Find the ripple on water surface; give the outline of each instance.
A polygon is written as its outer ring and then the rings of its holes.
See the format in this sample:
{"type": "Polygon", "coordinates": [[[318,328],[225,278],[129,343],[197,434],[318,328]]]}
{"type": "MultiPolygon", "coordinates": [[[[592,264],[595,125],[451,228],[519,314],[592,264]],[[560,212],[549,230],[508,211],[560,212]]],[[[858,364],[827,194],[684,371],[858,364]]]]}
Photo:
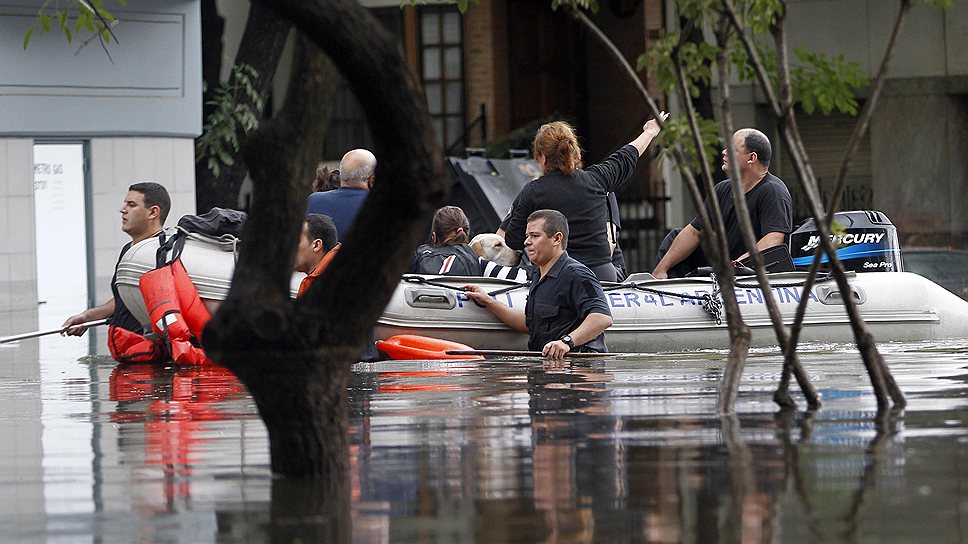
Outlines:
{"type": "Polygon", "coordinates": [[[752,350],[742,377],[735,418],[715,415],[726,352],[710,351],[573,361],[556,368],[529,359],[447,362],[384,362],[353,365],[349,395],[347,495],[307,500],[304,487],[271,478],[267,432],[246,389],[228,371],[139,365],[119,366],[104,358],[60,361],[31,377],[0,378],[1,422],[8,445],[0,450],[0,474],[7,498],[0,516],[6,539],[201,542],[308,538],[348,522],[355,542],[410,542],[436,540],[455,542],[702,542],[735,541],[725,534],[742,534],[742,540],[795,542],[922,541],[924,527],[931,527],[933,542],[965,542],[965,521],[968,493],[960,483],[966,460],[968,351],[955,344],[884,344],[881,349],[909,404],[904,411],[880,413],[858,354],[841,346],[804,346],[800,361],[824,401],[821,411],[780,413],[771,398],[783,361],[774,349],[752,350]],[[305,512],[307,503],[323,510],[305,512]]]}

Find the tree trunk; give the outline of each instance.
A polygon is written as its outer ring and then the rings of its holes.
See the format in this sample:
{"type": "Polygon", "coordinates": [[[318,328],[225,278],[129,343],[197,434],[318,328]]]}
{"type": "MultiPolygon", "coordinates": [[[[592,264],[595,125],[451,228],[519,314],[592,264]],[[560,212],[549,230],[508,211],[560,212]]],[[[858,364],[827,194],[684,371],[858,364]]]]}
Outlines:
{"type": "MultiPolygon", "coordinates": [[[[276,15],[273,11],[258,3],[251,3],[246,24],[234,64],[246,64],[253,67],[257,73],[253,85],[263,99],[268,96],[279,60],[289,32],[290,24],[276,15]]],[[[241,158],[241,151],[233,154],[234,164],[224,167],[217,178],[208,168],[204,160],[196,162],[196,208],[200,214],[214,206],[237,208],[240,189],[249,169],[241,158]]],[[[207,80],[207,103],[219,82],[219,75],[216,70],[214,80],[207,80]]],[[[247,104],[261,121],[264,115],[263,108],[258,108],[244,96],[243,103],[247,104]]],[[[240,143],[244,146],[245,135],[239,134],[240,143]]],[[[205,67],[206,76],[211,77],[211,68],[205,67]]],[[[205,120],[211,113],[211,106],[206,109],[205,120]]],[[[221,40],[219,40],[219,56],[221,56],[221,40]]]]}
{"type": "Polygon", "coordinates": [[[236,373],[252,394],[269,431],[272,470],[280,475],[344,479],[346,462],[346,389],[350,368],[367,334],[388,302],[433,211],[444,201],[449,187],[441,172],[442,157],[432,132],[422,92],[393,38],[367,11],[351,0],[268,0],[264,3],[295,24],[308,38],[320,45],[346,79],[365,110],[376,140],[376,184],[337,257],[303,297],[291,301],[289,287],[294,253],[302,223],[316,150],[301,138],[316,120],[308,116],[281,116],[266,123],[248,140],[244,155],[254,181],[254,197],[230,294],[205,330],[205,344],[210,356],[236,373]]]}
{"type": "MultiPolygon", "coordinates": [[[[819,398],[800,362],[794,347],[789,344],[787,332],[774,295],[767,278],[762,256],[756,245],[758,241],[755,234],[750,215],[739,169],[732,143],[734,128],[732,120],[729,87],[726,83],[722,87],[721,123],[722,133],[727,143],[730,169],[729,176],[735,207],[735,212],[745,244],[749,251],[760,289],[763,295],[776,338],[785,356],[785,363],[795,374],[810,407],[815,408],[819,407],[819,398]]],[[[728,81],[729,74],[726,56],[727,36],[725,31],[717,33],[719,52],[717,59],[720,81],[728,81]]],[[[788,391],[789,375],[784,373],[786,380],[782,380],[774,395],[774,402],[785,408],[792,408],[796,406],[788,391]]],[[[729,20],[724,18],[720,25],[728,28],[729,20]]]]}

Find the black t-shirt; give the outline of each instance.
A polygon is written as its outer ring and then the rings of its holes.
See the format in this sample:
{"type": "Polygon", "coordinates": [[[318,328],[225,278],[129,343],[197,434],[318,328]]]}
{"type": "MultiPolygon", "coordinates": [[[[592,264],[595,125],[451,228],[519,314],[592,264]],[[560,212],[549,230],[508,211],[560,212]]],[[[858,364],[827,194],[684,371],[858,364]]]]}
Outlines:
{"type": "Polygon", "coordinates": [[[525,186],[516,199],[506,229],[506,242],[509,247],[519,250],[523,249],[527,219],[532,212],[541,209],[552,209],[560,211],[567,219],[569,227],[568,252],[575,259],[592,268],[611,262],[612,257],[606,236],[606,225],[608,214],[606,193],[618,190],[633,175],[639,155],[634,145],[625,145],[601,163],[568,175],[557,171],[549,172],[525,186]]]}
{"type": "Polygon", "coordinates": [[[119,255],[114,274],[112,278],[111,285],[115,303],[115,309],[111,319],[111,323],[119,327],[141,334],[144,332],[142,325],[131,313],[125,305],[119,295],[117,284],[117,266],[127,250],[131,247],[132,243],[128,242],[123,247],[119,255]]]}
{"type": "MultiPolygon", "coordinates": [[[[532,283],[530,287],[525,309],[526,322],[529,333],[529,350],[541,350],[548,343],[574,331],[590,313],[599,313],[611,316],[600,282],[589,268],[569,256],[567,252],[561,256],[544,277],[539,280],[537,266],[533,270],[532,283]]],[[[594,339],[581,346],[576,346],[575,351],[607,352],[603,333],[594,339]]]]}
{"type": "MultiPolygon", "coordinates": [[[[756,239],[760,240],[763,236],[771,232],[781,232],[788,236],[793,230],[793,206],[791,194],[783,181],[768,172],[763,179],[745,194],[756,239]]],[[[742,237],[729,180],[725,180],[715,185],[715,192],[724,218],[730,259],[735,259],[748,251],[742,237]]],[[[690,224],[700,231],[703,227],[701,217],[697,215],[690,224]]],[[[708,198],[705,204],[708,214],[713,213],[708,198]]]]}

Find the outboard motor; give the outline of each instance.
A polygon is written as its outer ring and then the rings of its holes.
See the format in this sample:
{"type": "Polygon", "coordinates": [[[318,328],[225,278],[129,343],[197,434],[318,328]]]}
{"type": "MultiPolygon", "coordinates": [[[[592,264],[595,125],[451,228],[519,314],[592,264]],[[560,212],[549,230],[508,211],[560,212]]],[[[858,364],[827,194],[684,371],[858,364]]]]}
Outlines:
{"type": "MultiPolygon", "coordinates": [[[[896,229],[886,215],[877,211],[850,211],[835,213],[831,237],[833,244],[837,249],[837,256],[847,271],[864,272],[898,272],[902,270],[900,251],[896,229]]],[[[816,229],[814,218],[810,218],[791,234],[790,243],[793,262],[797,270],[808,270],[812,262],[814,252],[820,244],[820,236],[816,229]]],[[[825,254],[820,262],[827,263],[829,258],[825,254]]]]}

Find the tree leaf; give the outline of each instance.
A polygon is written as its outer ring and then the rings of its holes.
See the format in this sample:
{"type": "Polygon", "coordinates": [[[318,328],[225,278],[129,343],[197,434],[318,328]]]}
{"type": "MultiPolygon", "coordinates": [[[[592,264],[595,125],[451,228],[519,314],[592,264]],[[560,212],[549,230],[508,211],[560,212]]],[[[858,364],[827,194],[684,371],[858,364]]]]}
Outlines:
{"type": "Polygon", "coordinates": [[[25,34],[23,41],[23,47],[25,51],[27,49],[32,38],[33,31],[33,27],[30,27],[25,34]]]}
{"type": "Polygon", "coordinates": [[[51,24],[50,17],[42,12],[39,16],[39,18],[43,32],[49,32],[51,28],[51,24]]]}

